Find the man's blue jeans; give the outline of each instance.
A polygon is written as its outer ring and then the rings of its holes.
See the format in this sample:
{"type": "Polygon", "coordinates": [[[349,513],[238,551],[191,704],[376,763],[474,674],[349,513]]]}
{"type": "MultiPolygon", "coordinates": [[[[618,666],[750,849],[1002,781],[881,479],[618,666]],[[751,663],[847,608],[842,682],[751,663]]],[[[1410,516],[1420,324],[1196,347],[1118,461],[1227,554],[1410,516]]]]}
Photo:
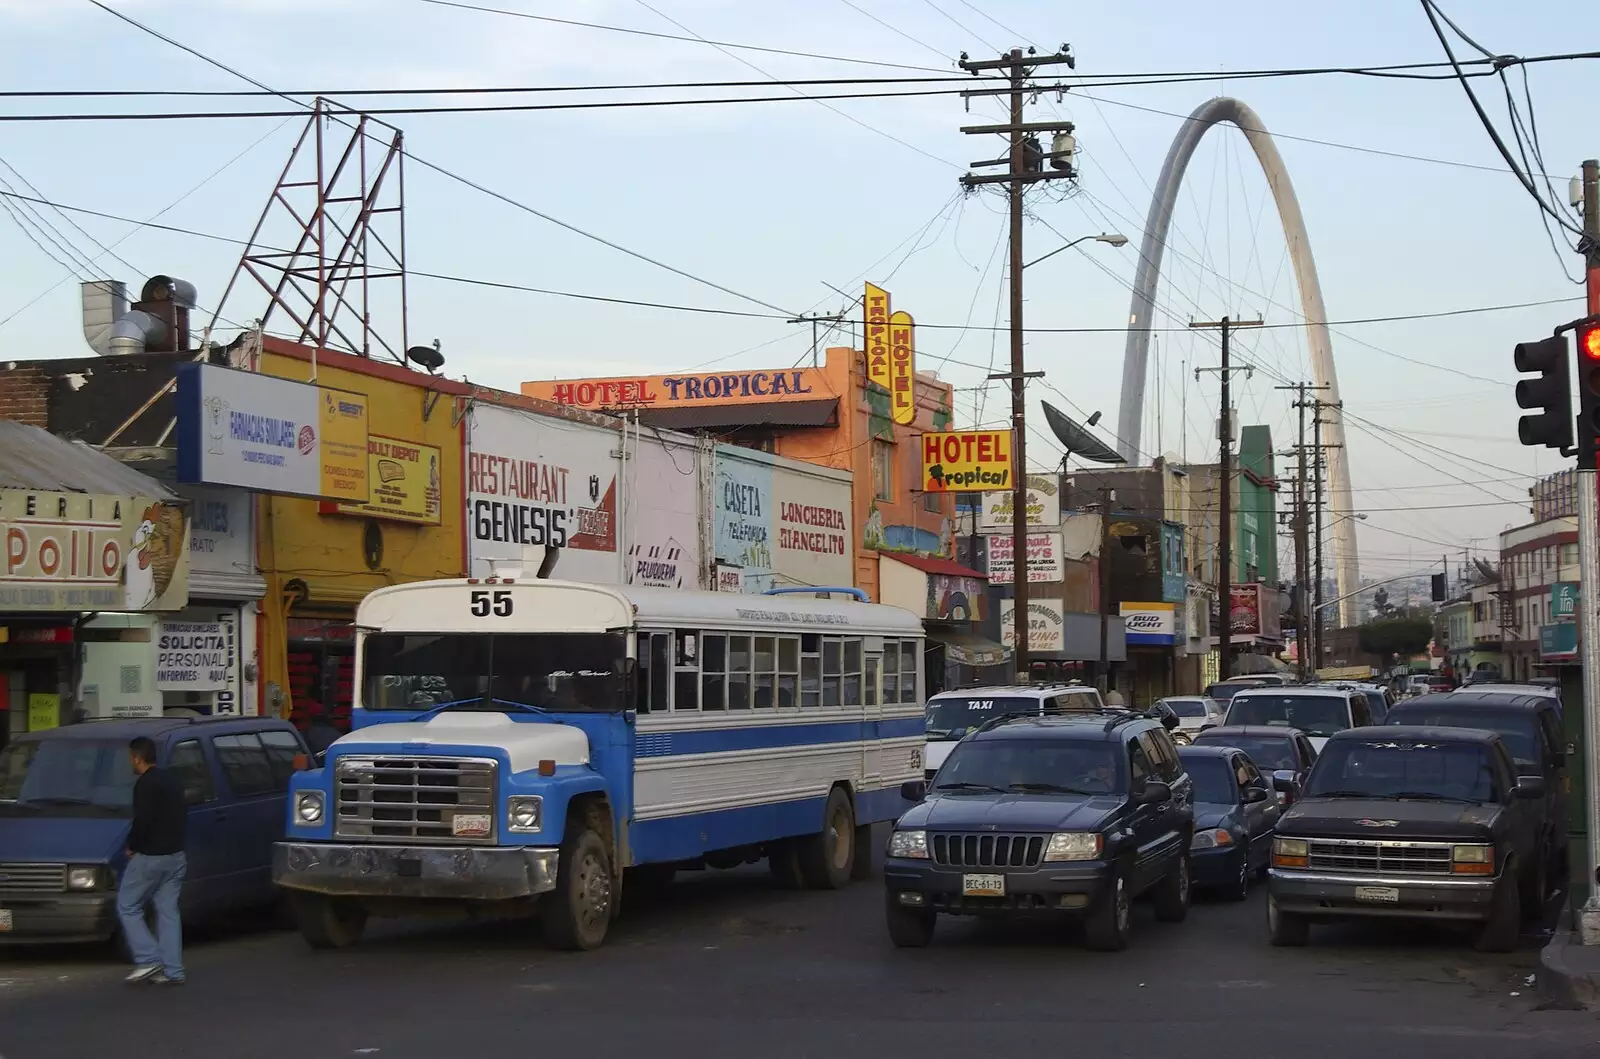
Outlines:
{"type": "Polygon", "coordinates": [[[117,910],[135,967],[160,964],[167,978],[181,981],[185,976],[182,960],[179,900],[186,871],[186,858],[183,852],[154,856],[134,854],[125,868],[118,893],[117,910]],[[153,937],[145,920],[145,908],[152,903],[155,907],[157,932],[153,937]]]}

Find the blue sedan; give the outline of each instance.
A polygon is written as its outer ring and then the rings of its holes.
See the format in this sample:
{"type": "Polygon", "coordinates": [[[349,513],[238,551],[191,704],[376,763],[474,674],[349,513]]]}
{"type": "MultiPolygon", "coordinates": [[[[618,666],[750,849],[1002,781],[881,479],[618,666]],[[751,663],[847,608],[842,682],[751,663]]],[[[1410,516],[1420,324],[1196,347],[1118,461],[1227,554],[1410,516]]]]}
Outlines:
{"type": "Polygon", "coordinates": [[[1194,835],[1190,852],[1194,885],[1215,889],[1231,900],[1245,900],[1251,879],[1264,874],[1269,863],[1272,834],[1282,810],[1270,791],[1271,781],[1258,770],[1246,753],[1235,747],[1211,745],[1180,746],[1178,755],[1193,781],[1194,835]]]}

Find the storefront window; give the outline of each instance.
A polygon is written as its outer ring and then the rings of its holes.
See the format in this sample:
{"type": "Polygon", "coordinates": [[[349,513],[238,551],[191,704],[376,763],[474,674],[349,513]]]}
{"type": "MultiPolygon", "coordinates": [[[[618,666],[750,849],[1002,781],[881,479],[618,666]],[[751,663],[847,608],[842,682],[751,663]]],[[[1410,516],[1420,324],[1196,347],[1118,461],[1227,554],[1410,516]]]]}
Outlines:
{"type": "Polygon", "coordinates": [[[893,496],[893,483],[892,460],[893,447],[890,443],[874,439],[872,443],[872,466],[874,497],[880,500],[890,500],[893,496]]]}

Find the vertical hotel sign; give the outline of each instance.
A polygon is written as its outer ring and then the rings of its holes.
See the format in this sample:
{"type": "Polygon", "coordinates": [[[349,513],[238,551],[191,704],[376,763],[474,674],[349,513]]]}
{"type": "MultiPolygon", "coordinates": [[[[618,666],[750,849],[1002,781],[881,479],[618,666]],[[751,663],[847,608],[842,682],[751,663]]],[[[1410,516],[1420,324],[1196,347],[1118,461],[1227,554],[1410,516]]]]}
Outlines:
{"type": "Polygon", "coordinates": [[[866,283],[863,300],[865,327],[865,339],[867,374],[869,380],[887,389],[891,389],[890,338],[890,294],[874,284],[866,283]]]}
{"type": "Polygon", "coordinates": [[[913,424],[916,417],[914,347],[914,323],[911,315],[903,311],[895,311],[890,318],[890,384],[893,422],[903,425],[913,424]]]}

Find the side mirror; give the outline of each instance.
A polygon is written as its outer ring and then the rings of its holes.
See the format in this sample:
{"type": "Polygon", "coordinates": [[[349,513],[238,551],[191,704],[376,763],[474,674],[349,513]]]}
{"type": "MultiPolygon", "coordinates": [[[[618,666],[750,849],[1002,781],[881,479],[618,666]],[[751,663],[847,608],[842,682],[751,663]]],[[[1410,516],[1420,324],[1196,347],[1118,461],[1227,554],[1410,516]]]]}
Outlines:
{"type": "Polygon", "coordinates": [[[1162,721],[1163,725],[1169,732],[1179,727],[1180,721],[1174,712],[1167,712],[1162,717],[1162,721]]]}
{"type": "Polygon", "coordinates": [[[1278,770],[1272,773],[1272,786],[1275,791],[1293,793],[1295,789],[1295,773],[1289,770],[1278,770]]]}
{"type": "Polygon", "coordinates": [[[1539,799],[1544,797],[1546,793],[1546,783],[1542,777],[1525,776],[1518,779],[1513,790],[1514,797],[1525,799],[1539,799]]]}
{"type": "Polygon", "coordinates": [[[1137,799],[1139,805],[1158,804],[1169,801],[1172,797],[1172,791],[1168,784],[1158,781],[1148,781],[1137,799]]]}
{"type": "Polygon", "coordinates": [[[1254,786],[1243,789],[1243,805],[1256,804],[1267,800],[1269,796],[1269,792],[1263,788],[1254,786]]]}
{"type": "Polygon", "coordinates": [[[901,784],[900,792],[903,799],[914,802],[919,802],[925,799],[927,791],[927,783],[923,781],[908,781],[901,784]]]}

